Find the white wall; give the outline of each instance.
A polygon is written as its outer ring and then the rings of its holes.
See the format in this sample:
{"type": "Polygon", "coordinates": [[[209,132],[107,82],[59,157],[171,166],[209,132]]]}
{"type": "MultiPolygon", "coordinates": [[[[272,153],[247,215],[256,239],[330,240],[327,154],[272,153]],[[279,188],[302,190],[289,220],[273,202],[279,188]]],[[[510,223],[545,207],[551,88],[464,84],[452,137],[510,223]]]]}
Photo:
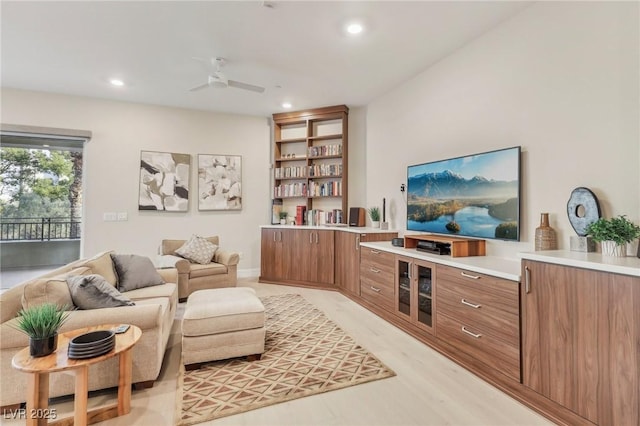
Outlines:
{"type": "Polygon", "coordinates": [[[572,190],[580,185],[592,189],[599,198],[604,217],[626,214],[634,223],[640,223],[639,45],[638,2],[539,2],[467,45],[411,80],[367,105],[367,204],[376,206],[383,197],[391,198],[392,227],[405,230],[406,203],[398,188],[405,181],[407,165],[519,145],[523,148],[521,243],[495,241],[489,242],[488,253],[512,257],[519,251],[533,250],[534,230],[539,224],[540,212],[550,212],[552,226],[558,231],[559,248],[568,248],[570,236],[575,234],[567,218],[566,204],[572,190]]]}
{"type": "Polygon", "coordinates": [[[160,240],[164,238],[186,239],[193,233],[205,236],[220,235],[222,247],[243,253],[239,266],[240,273],[257,275],[259,271],[260,234],[259,225],[268,223],[270,216],[269,159],[269,126],[266,118],[205,112],[8,89],[2,89],[2,122],[12,124],[92,130],[93,138],[85,147],[84,161],[83,224],[83,256],[89,256],[103,250],[113,249],[120,253],[134,253],[155,257],[160,240]],[[191,155],[190,203],[188,213],[138,211],[138,183],[140,150],[186,153],[191,155]],[[243,205],[242,211],[198,211],[197,200],[197,153],[242,155],[243,205]],[[128,222],[103,222],[103,212],[128,212],[128,222]]]}

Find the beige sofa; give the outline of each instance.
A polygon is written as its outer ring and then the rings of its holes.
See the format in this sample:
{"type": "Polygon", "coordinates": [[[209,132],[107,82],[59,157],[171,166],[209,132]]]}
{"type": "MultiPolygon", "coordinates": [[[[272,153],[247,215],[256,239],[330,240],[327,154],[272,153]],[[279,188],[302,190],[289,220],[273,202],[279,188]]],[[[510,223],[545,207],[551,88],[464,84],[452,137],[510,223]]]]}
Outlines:
{"type": "MultiPolygon", "coordinates": [[[[175,267],[178,272],[178,292],[180,301],[185,301],[190,294],[198,290],[228,287],[235,287],[237,283],[237,265],[239,261],[239,254],[219,248],[215,252],[213,258],[210,263],[206,264],[193,263],[186,259],[176,256],[175,252],[187,241],[185,240],[164,239],[159,249],[160,254],[157,263],[163,267],[175,267]]],[[[219,247],[219,236],[213,236],[205,239],[219,247]]]]}
{"type": "MultiPolygon", "coordinates": [[[[111,323],[137,325],[142,331],[142,337],[133,349],[133,382],[138,388],[151,386],[159,375],[175,315],[178,298],[177,282],[177,271],[173,269],[157,270],[166,283],[125,292],[121,294],[135,302],[135,306],[114,307],[72,311],[67,322],[63,325],[61,332],[89,326],[111,323]]],[[[103,252],[91,258],[78,260],[39,277],[25,282],[0,294],[0,407],[11,406],[25,401],[27,386],[27,375],[11,367],[12,357],[19,351],[28,346],[28,337],[11,326],[17,314],[23,307],[24,297],[55,298],[52,291],[60,291],[60,284],[67,275],[78,275],[99,274],[113,285],[117,278],[109,252],[103,252]]],[[[92,365],[89,371],[89,391],[118,386],[118,361],[117,357],[92,365]]],[[[52,373],[50,377],[50,398],[74,393],[74,375],[65,373],[52,373]]]]}

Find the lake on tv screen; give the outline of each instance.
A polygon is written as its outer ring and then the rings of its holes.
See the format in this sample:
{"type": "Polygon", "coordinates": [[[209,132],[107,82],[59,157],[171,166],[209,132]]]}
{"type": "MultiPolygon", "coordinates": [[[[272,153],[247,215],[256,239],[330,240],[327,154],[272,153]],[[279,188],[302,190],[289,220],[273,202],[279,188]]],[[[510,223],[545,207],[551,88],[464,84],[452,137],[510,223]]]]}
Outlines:
{"type": "Polygon", "coordinates": [[[409,220],[407,228],[411,230],[449,234],[454,234],[484,238],[496,238],[495,231],[498,225],[506,222],[489,215],[489,208],[473,206],[467,206],[457,211],[451,215],[443,215],[434,220],[421,222],[409,220]],[[460,228],[459,232],[451,232],[445,226],[452,221],[456,222],[460,228]]]}

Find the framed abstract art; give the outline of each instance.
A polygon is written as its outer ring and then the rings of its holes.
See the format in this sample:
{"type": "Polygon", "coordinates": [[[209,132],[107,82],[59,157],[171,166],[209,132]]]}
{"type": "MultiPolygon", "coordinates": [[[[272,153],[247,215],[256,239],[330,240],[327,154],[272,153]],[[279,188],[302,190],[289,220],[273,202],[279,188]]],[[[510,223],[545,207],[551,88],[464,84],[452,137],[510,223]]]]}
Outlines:
{"type": "Polygon", "coordinates": [[[139,177],[139,210],[149,210],[173,212],[184,212],[188,211],[190,165],[190,155],[186,154],[150,151],[141,151],[139,177]]]}
{"type": "Polygon", "coordinates": [[[198,154],[198,209],[202,211],[211,210],[242,210],[242,157],[238,155],[220,155],[198,154]]]}

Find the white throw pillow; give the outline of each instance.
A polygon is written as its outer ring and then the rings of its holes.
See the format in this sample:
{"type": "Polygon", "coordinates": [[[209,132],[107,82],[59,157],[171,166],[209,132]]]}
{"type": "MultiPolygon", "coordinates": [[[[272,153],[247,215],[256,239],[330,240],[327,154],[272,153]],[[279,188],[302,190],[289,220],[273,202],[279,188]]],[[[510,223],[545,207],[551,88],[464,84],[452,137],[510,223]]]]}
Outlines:
{"type": "Polygon", "coordinates": [[[210,263],[218,247],[218,246],[204,238],[193,234],[190,239],[178,249],[174,253],[193,262],[201,264],[206,264],[210,263]]]}

